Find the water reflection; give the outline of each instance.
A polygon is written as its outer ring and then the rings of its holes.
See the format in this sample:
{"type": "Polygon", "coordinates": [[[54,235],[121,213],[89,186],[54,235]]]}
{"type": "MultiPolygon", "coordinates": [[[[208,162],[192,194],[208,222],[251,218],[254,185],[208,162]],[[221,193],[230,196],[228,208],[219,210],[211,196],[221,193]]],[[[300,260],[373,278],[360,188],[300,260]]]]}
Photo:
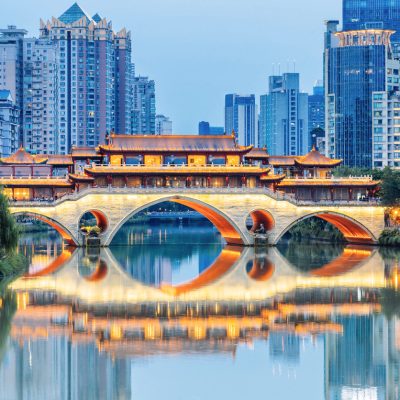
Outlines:
{"type": "MultiPolygon", "coordinates": [[[[6,314],[12,323],[4,333],[0,330],[0,352],[3,344],[3,357],[0,362],[0,399],[103,399],[195,399],[292,398],[323,399],[399,399],[400,375],[400,296],[397,291],[400,252],[388,252],[362,247],[283,245],[277,248],[259,250],[224,246],[213,230],[203,227],[192,233],[205,238],[198,243],[189,234],[186,246],[145,244],[92,251],[78,250],[65,256],[65,249],[54,250],[54,243],[48,246],[47,261],[32,269],[30,276],[13,283],[10,293],[1,300],[0,321],[6,314]]],[[[39,253],[44,244],[39,241],[39,253]]]]}

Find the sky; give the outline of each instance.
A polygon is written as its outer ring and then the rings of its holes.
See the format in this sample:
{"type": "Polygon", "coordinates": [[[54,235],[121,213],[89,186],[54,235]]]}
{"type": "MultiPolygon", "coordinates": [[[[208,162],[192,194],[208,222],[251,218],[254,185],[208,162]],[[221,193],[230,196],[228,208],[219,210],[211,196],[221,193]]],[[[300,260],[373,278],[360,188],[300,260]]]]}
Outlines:
{"type": "MultiPolygon", "coordinates": [[[[139,0],[80,0],[79,5],[91,16],[97,12],[113,22],[114,31],[125,27],[132,32],[134,61],[137,75],[147,76],[156,81],[156,101],[157,113],[167,115],[172,119],[174,133],[197,133],[199,121],[208,121],[214,126],[224,126],[224,97],[226,93],[255,94],[259,104],[259,96],[268,91],[268,77],[274,70],[283,72],[295,70],[301,74],[301,90],[310,92],[315,81],[322,78],[322,65],[324,21],[328,19],[341,19],[341,0],[139,0]]],[[[3,1],[1,5],[0,26],[16,25],[29,31],[29,36],[39,36],[39,19],[49,19],[53,16],[59,17],[75,0],[23,0],[3,1]]]]}

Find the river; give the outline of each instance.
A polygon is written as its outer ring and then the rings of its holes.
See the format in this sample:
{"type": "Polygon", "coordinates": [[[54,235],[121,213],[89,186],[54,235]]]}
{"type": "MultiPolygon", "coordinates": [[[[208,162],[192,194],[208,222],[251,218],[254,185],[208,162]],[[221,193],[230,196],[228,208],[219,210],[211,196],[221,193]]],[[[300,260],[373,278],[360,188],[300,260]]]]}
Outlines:
{"type": "Polygon", "coordinates": [[[400,252],[356,246],[316,244],[312,245],[283,243],[276,248],[256,249],[227,246],[215,228],[201,221],[127,225],[120,231],[109,249],[75,250],[65,247],[56,233],[40,232],[22,235],[19,249],[30,261],[29,273],[11,285],[0,301],[0,399],[64,400],[75,399],[193,400],[230,399],[384,400],[400,399],[400,297],[398,286],[400,252]]]}

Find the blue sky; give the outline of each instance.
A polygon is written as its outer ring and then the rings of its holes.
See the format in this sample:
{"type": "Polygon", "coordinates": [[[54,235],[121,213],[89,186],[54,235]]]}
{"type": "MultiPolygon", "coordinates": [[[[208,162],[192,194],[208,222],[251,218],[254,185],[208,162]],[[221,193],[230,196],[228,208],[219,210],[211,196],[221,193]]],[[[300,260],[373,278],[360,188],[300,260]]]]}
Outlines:
{"type": "MultiPolygon", "coordinates": [[[[272,72],[272,64],[281,65],[281,72],[292,70],[295,59],[296,71],[302,74],[302,90],[310,91],[315,80],[322,78],[322,61],[324,20],[341,18],[341,0],[334,0],[230,0],[83,0],[78,3],[92,16],[97,12],[102,16],[112,20],[114,29],[118,30],[124,26],[133,32],[133,55],[137,74],[148,76],[156,81],[157,99],[157,112],[170,116],[174,123],[174,132],[179,133],[196,133],[199,120],[208,120],[214,125],[224,125],[224,94],[231,92],[247,94],[254,93],[258,96],[267,91],[267,78],[272,72]]],[[[31,36],[38,36],[39,18],[48,19],[59,16],[74,2],[65,0],[52,1],[44,0],[15,0],[1,3],[0,27],[13,24],[28,30],[31,36]]]]}

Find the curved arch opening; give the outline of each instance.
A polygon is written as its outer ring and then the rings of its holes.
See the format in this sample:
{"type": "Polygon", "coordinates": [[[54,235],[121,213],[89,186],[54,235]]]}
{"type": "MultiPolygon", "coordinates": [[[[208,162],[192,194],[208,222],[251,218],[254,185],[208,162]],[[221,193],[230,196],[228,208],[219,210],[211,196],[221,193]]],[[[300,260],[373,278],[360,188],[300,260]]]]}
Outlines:
{"type": "Polygon", "coordinates": [[[17,212],[12,214],[18,219],[26,217],[43,222],[59,233],[62,238],[64,243],[68,245],[76,247],[78,245],[72,234],[63,226],[56,221],[46,216],[39,214],[31,212],[23,212],[21,213],[17,212]]]}
{"type": "Polygon", "coordinates": [[[89,210],[84,213],[79,220],[79,225],[80,229],[84,234],[88,234],[92,231],[97,231],[98,235],[104,233],[108,228],[108,220],[106,216],[102,211],[96,210],[89,210]]]}
{"type": "Polygon", "coordinates": [[[277,241],[278,242],[283,238],[288,236],[294,236],[301,240],[303,235],[306,239],[315,240],[321,240],[328,239],[333,240],[336,242],[347,242],[353,244],[373,244],[377,242],[374,236],[365,226],[348,216],[343,214],[331,212],[320,212],[305,216],[299,219],[286,228],[277,241]],[[312,224],[313,219],[327,222],[319,226],[316,224],[312,224]]]}
{"type": "Polygon", "coordinates": [[[251,212],[248,216],[246,220],[246,226],[249,232],[253,234],[260,233],[266,233],[272,230],[275,226],[275,221],[272,215],[268,211],[259,209],[261,210],[255,210],[251,212]]]}
{"type": "MultiPolygon", "coordinates": [[[[211,206],[198,201],[197,200],[180,197],[171,197],[169,198],[160,199],[139,208],[126,217],[114,230],[111,234],[108,243],[112,244],[117,234],[124,225],[134,218],[147,210],[157,211],[157,208],[167,203],[174,203],[183,206],[188,209],[197,213],[209,221],[220,233],[226,242],[231,245],[244,245],[249,244],[245,236],[235,224],[228,217],[218,210],[211,206]]],[[[177,219],[185,217],[184,216],[176,214],[177,219]]]]}

